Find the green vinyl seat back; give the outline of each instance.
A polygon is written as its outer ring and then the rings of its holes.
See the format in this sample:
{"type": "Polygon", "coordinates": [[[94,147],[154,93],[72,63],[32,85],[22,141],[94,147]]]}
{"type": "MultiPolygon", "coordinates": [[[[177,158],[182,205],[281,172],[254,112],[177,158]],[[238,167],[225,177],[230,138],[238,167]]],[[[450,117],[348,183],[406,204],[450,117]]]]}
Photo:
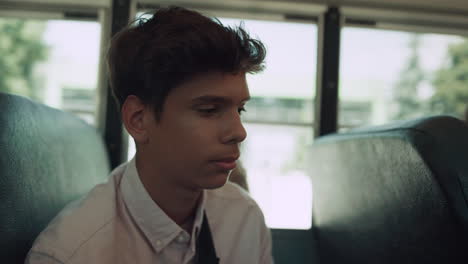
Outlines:
{"type": "Polygon", "coordinates": [[[460,120],[445,116],[436,116],[378,127],[361,129],[341,134],[335,134],[318,139],[312,147],[311,155],[314,198],[313,211],[313,227],[317,245],[317,250],[321,264],[354,263],[358,264],[423,263],[468,263],[468,203],[468,126],[460,120]]]}
{"type": "Polygon", "coordinates": [[[22,97],[0,93],[0,263],[24,263],[25,257],[35,238],[67,203],[84,195],[95,185],[106,180],[110,169],[107,153],[100,135],[94,128],[71,114],[36,103],[22,97]]]}

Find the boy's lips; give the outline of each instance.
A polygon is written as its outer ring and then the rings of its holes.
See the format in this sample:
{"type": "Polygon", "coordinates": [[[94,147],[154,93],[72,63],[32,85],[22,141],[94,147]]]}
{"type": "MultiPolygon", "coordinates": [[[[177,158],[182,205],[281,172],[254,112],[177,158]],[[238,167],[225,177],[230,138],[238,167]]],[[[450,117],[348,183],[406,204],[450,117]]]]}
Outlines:
{"type": "Polygon", "coordinates": [[[239,157],[239,155],[235,155],[231,156],[223,158],[217,160],[213,160],[213,161],[216,165],[222,169],[227,170],[233,170],[237,166],[236,162],[239,157]]]}
{"type": "Polygon", "coordinates": [[[215,164],[222,169],[227,170],[234,170],[232,169],[236,168],[236,160],[232,160],[234,161],[214,161],[215,164]]]}

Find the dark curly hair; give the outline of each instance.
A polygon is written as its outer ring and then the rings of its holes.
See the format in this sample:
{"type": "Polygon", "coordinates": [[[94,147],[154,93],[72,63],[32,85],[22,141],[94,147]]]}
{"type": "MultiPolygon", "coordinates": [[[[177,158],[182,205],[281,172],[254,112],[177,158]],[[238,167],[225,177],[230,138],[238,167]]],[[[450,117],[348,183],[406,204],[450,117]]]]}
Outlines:
{"type": "Polygon", "coordinates": [[[117,34],[112,38],[107,60],[112,91],[120,107],[129,95],[134,95],[138,97],[146,104],[153,105],[158,119],[163,110],[164,102],[171,89],[201,74],[210,72],[233,73],[256,73],[263,70],[266,53],[265,47],[259,40],[253,39],[248,34],[241,26],[234,28],[225,26],[218,20],[206,17],[197,12],[179,7],[159,8],[150,19],[140,19],[136,21],[136,25],[129,26],[117,34]]]}

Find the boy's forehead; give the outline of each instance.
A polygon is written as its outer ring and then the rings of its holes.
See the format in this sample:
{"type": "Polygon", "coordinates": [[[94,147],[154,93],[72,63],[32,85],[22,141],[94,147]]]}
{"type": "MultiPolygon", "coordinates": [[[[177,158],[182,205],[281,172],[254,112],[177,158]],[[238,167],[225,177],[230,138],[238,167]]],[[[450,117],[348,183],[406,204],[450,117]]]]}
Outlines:
{"type": "MultiPolygon", "coordinates": [[[[201,95],[203,96],[196,97],[191,100],[195,103],[228,103],[234,100],[233,99],[233,98],[227,96],[207,95],[201,95]]],[[[250,95],[248,95],[239,100],[241,102],[245,102],[249,100],[250,100],[250,95]]]]}
{"type": "Polygon", "coordinates": [[[192,101],[205,102],[221,102],[229,100],[244,101],[248,100],[250,97],[249,91],[245,76],[245,73],[235,74],[209,73],[211,74],[204,74],[196,77],[184,83],[173,91],[192,101]]]}

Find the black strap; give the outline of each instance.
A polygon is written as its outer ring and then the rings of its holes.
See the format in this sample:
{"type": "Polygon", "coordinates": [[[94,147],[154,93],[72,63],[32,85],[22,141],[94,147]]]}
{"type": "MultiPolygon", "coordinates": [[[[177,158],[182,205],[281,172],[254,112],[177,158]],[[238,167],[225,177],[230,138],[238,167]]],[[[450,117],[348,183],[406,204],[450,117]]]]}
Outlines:
{"type": "Polygon", "coordinates": [[[196,247],[197,247],[195,259],[195,264],[219,264],[219,259],[216,254],[216,252],[213,241],[207,217],[205,211],[200,232],[197,239],[196,247]]]}

